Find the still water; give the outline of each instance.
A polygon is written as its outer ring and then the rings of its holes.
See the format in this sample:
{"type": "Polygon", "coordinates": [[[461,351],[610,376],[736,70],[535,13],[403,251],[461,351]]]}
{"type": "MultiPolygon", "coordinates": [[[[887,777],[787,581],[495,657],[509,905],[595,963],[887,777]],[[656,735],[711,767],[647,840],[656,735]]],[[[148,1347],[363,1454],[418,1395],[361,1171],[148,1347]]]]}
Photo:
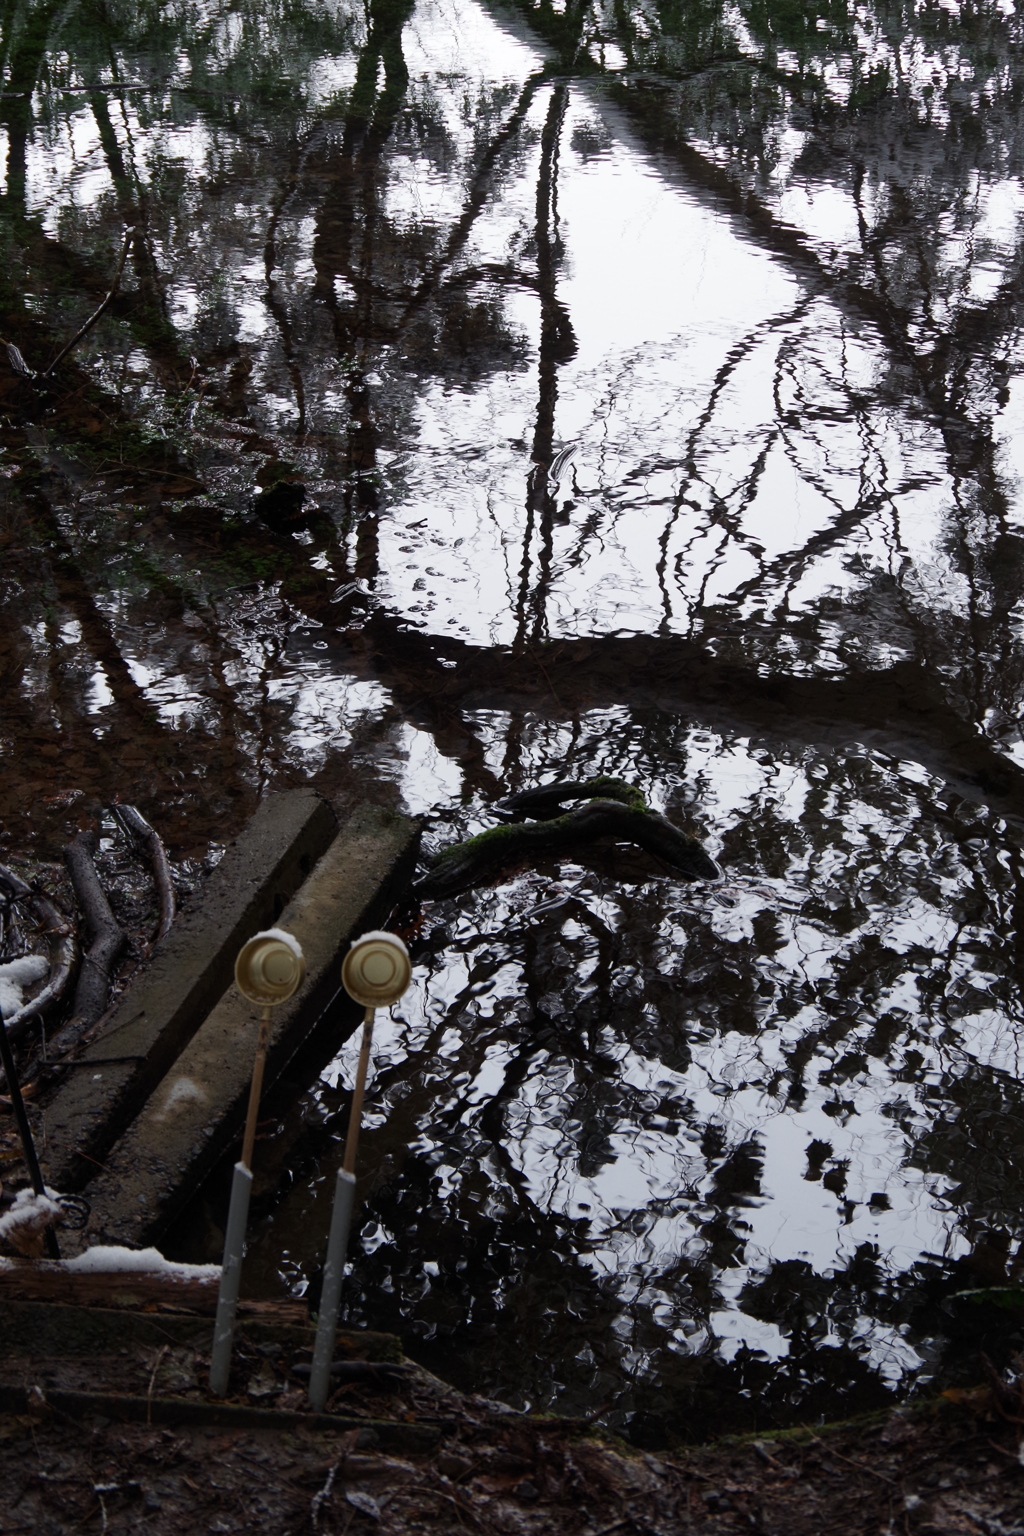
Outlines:
{"type": "MultiPolygon", "coordinates": [[[[1024,151],[1020,25],[1012,4],[696,3],[450,0],[26,5],[4,11],[0,227],[3,336],[41,371],[106,293],[127,226],[137,231],[120,292],[49,384],[0,365],[0,847],[53,858],[72,825],[118,794],[141,805],[181,860],[214,855],[268,789],[310,781],[344,808],[366,796],[425,816],[427,850],[492,825],[500,796],[551,778],[618,774],[703,841],[726,873],[720,886],[690,886],[631,848],[600,848],[401,915],[415,947],[415,986],[379,1031],[362,1158],[366,1204],[346,1297],[349,1318],[398,1330],[422,1359],[513,1404],[595,1413],[652,1445],[669,1433],[839,1414],[950,1372],[948,1294],[1014,1271],[1024,1197],[1021,1000],[1024,362],[1020,330],[1024,151]]],[[[352,1041],[285,1112],[247,1282],[266,1293],[304,1292],[322,1252],[356,1049],[352,1041]]]]}

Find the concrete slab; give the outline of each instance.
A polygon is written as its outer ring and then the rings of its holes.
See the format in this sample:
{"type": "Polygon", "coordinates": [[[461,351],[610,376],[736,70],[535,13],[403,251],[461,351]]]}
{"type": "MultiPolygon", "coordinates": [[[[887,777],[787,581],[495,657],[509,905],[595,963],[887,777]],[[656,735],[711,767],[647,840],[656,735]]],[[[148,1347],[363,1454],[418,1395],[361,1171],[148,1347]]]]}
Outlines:
{"type": "MultiPolygon", "coordinates": [[[[92,1214],[81,1245],[100,1242],[144,1244],[158,1239],[229,1146],[244,1121],[259,1015],[233,986],[226,991],[115,1147],[108,1152],[104,1168],[88,1186],[92,1214]]],[[[300,941],[306,958],[307,976],[296,996],[275,1010],[264,1082],[268,1089],[340,992],[340,964],[352,938],[381,921],[402,885],[412,877],[420,825],[410,818],[372,806],[364,806],[347,823],[277,921],[300,941]]],[[[351,1029],[351,1013],[339,1010],[339,1045],[351,1029]]]]}
{"type": "Polygon", "coordinates": [[[121,999],[101,1036],[74,1062],[46,1108],[46,1136],[41,1158],[48,1184],[64,1191],[81,1188],[102,1164],[108,1150],[173,1063],[231,981],[236,953],[246,937],[275,921],[337,832],[337,819],[330,805],[312,790],[300,789],[267,796],[207,879],[194,904],[184,911],[121,999]]]}

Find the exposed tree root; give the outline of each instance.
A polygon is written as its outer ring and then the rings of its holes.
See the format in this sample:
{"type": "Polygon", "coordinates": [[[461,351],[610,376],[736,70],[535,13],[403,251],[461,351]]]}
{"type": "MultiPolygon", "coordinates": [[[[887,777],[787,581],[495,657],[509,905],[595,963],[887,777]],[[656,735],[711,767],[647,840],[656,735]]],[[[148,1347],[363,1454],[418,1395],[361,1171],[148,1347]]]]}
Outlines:
{"type": "Polygon", "coordinates": [[[23,1036],[32,1020],[39,1017],[60,1000],[66,990],[78,959],[78,947],[74,928],[43,893],[31,887],[8,867],[0,865],[0,891],[7,899],[29,907],[35,915],[40,931],[50,939],[50,974],[46,985],[37,996],[28,1001],[6,1020],[8,1035],[13,1044],[23,1036]]]}
{"type": "Polygon", "coordinates": [[[143,845],[150,859],[160,906],[160,920],[152,942],[156,943],[165,936],[172,926],[176,911],[175,895],[165,848],[160,836],[134,806],[118,804],[111,808],[129,839],[136,845],[143,845]]]}
{"type": "Polygon", "coordinates": [[[101,1017],[107,1005],[112,967],[126,945],[126,937],[116,922],[98,877],[93,860],[95,838],[93,833],[85,831],[78,833],[65,850],[65,857],[78,901],[84,913],[90,940],[90,948],[84,956],[75,995],[73,1017],[60,1033],[63,1050],[101,1017]]]}
{"type": "Polygon", "coordinates": [[[441,852],[430,871],[415,884],[414,893],[425,900],[452,895],[491,878],[506,866],[544,854],[568,852],[606,836],[627,840],[664,860],[687,880],[718,880],[722,872],[696,839],[680,830],[659,813],[648,809],[639,790],[619,779],[599,778],[582,783],[562,782],[517,794],[502,802],[504,810],[554,818],[496,827],[441,852]],[[558,807],[567,801],[586,798],[588,803],[576,810],[557,816],[558,807]]]}

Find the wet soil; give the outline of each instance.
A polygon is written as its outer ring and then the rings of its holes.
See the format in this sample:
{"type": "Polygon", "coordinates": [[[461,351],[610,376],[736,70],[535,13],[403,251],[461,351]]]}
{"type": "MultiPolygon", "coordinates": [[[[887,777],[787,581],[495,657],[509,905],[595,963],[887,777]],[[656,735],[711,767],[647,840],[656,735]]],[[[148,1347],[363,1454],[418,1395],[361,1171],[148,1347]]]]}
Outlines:
{"type": "Polygon", "coordinates": [[[389,1454],[374,1448],[372,1431],[175,1429],[111,1423],[102,1416],[80,1419],[42,1407],[30,1416],[0,1418],[0,1456],[5,1492],[0,1527],[4,1532],[147,1531],[277,1532],[458,1531],[589,1536],[615,1531],[820,1536],[822,1532],[940,1536],[1007,1536],[1024,1519],[1024,1478],[1018,1454],[1017,1429],[996,1412],[991,1390],[980,1389],[957,1404],[946,1401],[884,1416],[867,1423],[792,1432],[788,1437],[734,1442],[652,1456],[580,1428],[492,1413],[480,1399],[453,1400],[443,1437],[430,1453],[389,1454]]]}

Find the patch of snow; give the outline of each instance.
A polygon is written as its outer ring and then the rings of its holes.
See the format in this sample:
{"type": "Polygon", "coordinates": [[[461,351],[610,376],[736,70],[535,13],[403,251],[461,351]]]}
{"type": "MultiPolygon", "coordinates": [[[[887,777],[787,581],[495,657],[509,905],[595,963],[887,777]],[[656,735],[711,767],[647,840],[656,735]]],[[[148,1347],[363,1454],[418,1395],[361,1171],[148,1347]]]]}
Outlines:
{"type": "Polygon", "coordinates": [[[213,1282],[220,1279],[220,1265],[194,1265],[169,1261],[155,1248],[132,1250],[117,1246],[96,1246],[70,1260],[62,1261],[61,1267],[74,1273],[136,1273],[159,1274],[176,1279],[193,1279],[213,1282]]]}
{"type": "Polygon", "coordinates": [[[43,955],[28,955],[0,966],[0,1010],[6,1018],[14,1015],[22,1006],[24,989],[48,976],[49,960],[43,955]]]}
{"type": "Polygon", "coordinates": [[[159,1121],[165,1121],[177,1105],[192,1102],[205,1103],[209,1097],[206,1091],[188,1077],[181,1077],[176,1080],[166,1094],[161,1111],[155,1118],[159,1121]]]}
{"type": "Polygon", "coordinates": [[[408,951],[403,941],[395,933],[379,930],[374,930],[361,934],[357,939],[352,941],[350,948],[354,948],[357,944],[361,944],[371,940],[383,940],[401,951],[404,955],[408,956],[408,951]]]}
{"type": "Polygon", "coordinates": [[[277,928],[272,928],[256,934],[254,938],[272,938],[281,941],[286,944],[300,961],[303,959],[303,953],[299,942],[292,934],[277,928]]]}
{"type": "Polygon", "coordinates": [[[17,1243],[15,1239],[21,1229],[32,1231],[40,1230],[62,1214],[55,1191],[48,1190],[39,1196],[27,1187],[17,1192],[10,1210],[0,1220],[0,1239],[17,1243]]]}

